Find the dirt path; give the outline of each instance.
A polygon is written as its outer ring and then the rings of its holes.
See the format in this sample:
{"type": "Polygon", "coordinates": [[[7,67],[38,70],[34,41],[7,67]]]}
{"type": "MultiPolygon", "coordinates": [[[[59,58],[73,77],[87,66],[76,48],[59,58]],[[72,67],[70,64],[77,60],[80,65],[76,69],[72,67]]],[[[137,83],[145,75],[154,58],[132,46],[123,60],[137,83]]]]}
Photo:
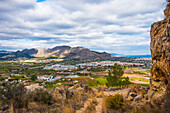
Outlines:
{"type": "Polygon", "coordinates": [[[103,98],[97,98],[97,101],[98,103],[96,107],[96,113],[102,113],[102,106],[103,98]]]}
{"type": "Polygon", "coordinates": [[[90,98],[87,100],[86,101],[84,104],[84,107],[79,110],[76,111],[76,113],[84,113],[84,110],[87,108],[88,104],[92,99],[90,98]]]}
{"type": "Polygon", "coordinates": [[[122,94],[123,96],[127,94],[128,88],[123,89],[114,91],[110,91],[106,92],[106,96],[118,94],[122,94]]]}
{"type": "MultiPolygon", "coordinates": [[[[125,98],[126,93],[127,95],[128,88],[125,89],[113,91],[106,91],[104,92],[105,96],[113,95],[118,94],[122,94],[125,98]]],[[[97,98],[97,103],[98,103],[95,108],[96,108],[96,113],[102,113],[102,106],[103,98],[97,98]]],[[[90,98],[84,103],[84,107],[79,110],[76,111],[76,113],[86,113],[84,111],[86,108],[88,104],[92,99],[90,98]]]]}
{"type": "MultiPolygon", "coordinates": [[[[105,96],[113,95],[117,94],[121,94],[125,97],[127,93],[128,89],[128,88],[125,89],[113,91],[105,92],[105,96]]],[[[102,113],[102,106],[103,98],[97,98],[97,101],[98,103],[96,107],[96,113],[102,113]]]]}

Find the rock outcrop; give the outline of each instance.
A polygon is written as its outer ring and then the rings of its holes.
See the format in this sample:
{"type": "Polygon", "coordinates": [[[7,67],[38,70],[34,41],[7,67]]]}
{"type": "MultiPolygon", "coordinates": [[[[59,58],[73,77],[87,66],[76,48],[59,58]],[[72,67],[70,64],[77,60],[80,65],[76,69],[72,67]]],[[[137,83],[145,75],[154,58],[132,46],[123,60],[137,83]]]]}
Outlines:
{"type": "Polygon", "coordinates": [[[133,101],[133,103],[136,102],[140,101],[138,100],[142,100],[146,101],[148,99],[147,94],[149,87],[150,86],[148,86],[135,85],[131,87],[128,91],[126,96],[126,100],[129,101],[133,101]]]}
{"type": "Polygon", "coordinates": [[[152,58],[152,62],[153,64],[151,72],[152,75],[151,80],[150,91],[149,89],[148,96],[149,98],[153,107],[163,109],[168,113],[168,112],[170,113],[170,3],[169,3],[164,11],[165,17],[165,19],[161,21],[157,22],[156,22],[153,24],[152,24],[150,33],[151,37],[151,42],[150,46],[152,58]]]}

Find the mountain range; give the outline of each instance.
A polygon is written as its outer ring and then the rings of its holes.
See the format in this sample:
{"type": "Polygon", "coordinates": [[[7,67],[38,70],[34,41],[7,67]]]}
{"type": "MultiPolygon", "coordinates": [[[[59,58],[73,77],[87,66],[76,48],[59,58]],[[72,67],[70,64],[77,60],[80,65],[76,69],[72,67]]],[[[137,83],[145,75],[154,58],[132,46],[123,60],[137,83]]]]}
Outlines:
{"type": "Polygon", "coordinates": [[[48,49],[42,48],[36,49],[38,48],[26,49],[25,49],[21,51],[18,50],[18,51],[10,53],[6,52],[0,52],[0,60],[16,60],[20,58],[28,58],[26,59],[35,58],[42,58],[40,57],[47,58],[52,57],[56,58],[69,59],[75,59],[92,60],[102,60],[111,59],[111,54],[105,52],[101,52],[91,51],[90,49],[83,47],[78,47],[62,46],[56,46],[56,47],[48,49]]]}

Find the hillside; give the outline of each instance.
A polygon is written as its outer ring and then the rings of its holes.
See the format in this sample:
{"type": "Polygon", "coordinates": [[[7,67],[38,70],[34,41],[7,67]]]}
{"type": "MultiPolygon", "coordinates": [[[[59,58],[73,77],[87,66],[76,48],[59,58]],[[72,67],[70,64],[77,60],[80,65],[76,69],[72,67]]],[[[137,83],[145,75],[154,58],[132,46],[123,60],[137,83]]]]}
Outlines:
{"type": "Polygon", "coordinates": [[[19,58],[37,58],[44,57],[42,58],[54,57],[66,59],[75,59],[92,60],[102,60],[111,59],[111,55],[108,53],[104,52],[100,53],[101,52],[92,51],[87,48],[83,47],[78,47],[62,46],[56,46],[56,47],[49,49],[42,48],[36,49],[37,48],[29,49],[25,49],[21,51],[17,51],[12,53],[6,53],[0,54],[0,60],[15,60],[19,58]]]}

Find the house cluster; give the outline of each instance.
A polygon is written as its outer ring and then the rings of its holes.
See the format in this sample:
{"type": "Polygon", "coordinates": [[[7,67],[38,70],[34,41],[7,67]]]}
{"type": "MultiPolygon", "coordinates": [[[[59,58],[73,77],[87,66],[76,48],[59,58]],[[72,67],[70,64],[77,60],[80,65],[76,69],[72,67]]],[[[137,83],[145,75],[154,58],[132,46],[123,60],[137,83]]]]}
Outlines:
{"type": "Polygon", "coordinates": [[[117,63],[118,64],[122,66],[144,66],[144,64],[138,63],[130,63],[126,62],[114,61],[103,61],[99,63],[103,66],[111,66],[117,63]]]}
{"type": "Polygon", "coordinates": [[[64,78],[79,78],[79,76],[78,75],[74,75],[62,76],[56,76],[56,77],[53,75],[46,75],[37,77],[39,80],[44,80],[45,81],[52,82],[56,80],[60,80],[64,78]]]}
{"type": "Polygon", "coordinates": [[[55,81],[56,80],[54,76],[52,75],[45,75],[41,76],[36,77],[40,80],[49,81],[47,82],[55,81]]]}
{"type": "Polygon", "coordinates": [[[133,60],[138,61],[143,61],[141,60],[146,61],[152,61],[152,58],[137,58],[133,60]]]}
{"type": "Polygon", "coordinates": [[[0,82],[6,82],[10,81],[17,82],[24,82],[24,80],[18,79],[16,78],[18,77],[27,78],[27,76],[26,75],[14,74],[0,74],[0,77],[3,77],[5,79],[0,82]]]}
{"type": "Polygon", "coordinates": [[[20,62],[26,62],[24,63],[29,62],[36,63],[38,61],[36,60],[20,60],[20,62]]]}
{"type": "Polygon", "coordinates": [[[66,65],[56,64],[54,65],[48,65],[44,67],[44,69],[48,69],[59,70],[74,70],[78,68],[77,66],[71,65],[66,65]]]}
{"type": "Polygon", "coordinates": [[[84,63],[73,65],[63,65],[59,64],[51,65],[47,65],[43,68],[45,69],[49,69],[47,70],[51,69],[59,71],[59,70],[64,71],[64,70],[68,70],[72,71],[70,70],[75,70],[79,68],[86,68],[88,69],[92,67],[105,66],[112,66],[117,63],[118,64],[124,66],[139,66],[141,67],[145,65],[142,63],[130,63],[126,62],[114,61],[102,61],[100,62],[96,62],[84,63]]]}
{"type": "Polygon", "coordinates": [[[81,68],[88,67],[95,67],[100,66],[102,65],[98,62],[89,62],[91,63],[86,63],[76,64],[76,66],[81,68]]]}
{"type": "Polygon", "coordinates": [[[47,63],[53,61],[62,61],[64,59],[48,59],[38,60],[34,59],[36,60],[19,60],[20,63],[29,63],[27,62],[32,63],[47,63]]]}
{"type": "Polygon", "coordinates": [[[95,62],[87,63],[77,64],[76,66],[83,68],[84,67],[91,67],[104,66],[112,66],[116,64],[116,63],[123,66],[144,66],[144,64],[138,63],[130,63],[126,62],[114,61],[102,61],[100,62],[95,62]]]}

